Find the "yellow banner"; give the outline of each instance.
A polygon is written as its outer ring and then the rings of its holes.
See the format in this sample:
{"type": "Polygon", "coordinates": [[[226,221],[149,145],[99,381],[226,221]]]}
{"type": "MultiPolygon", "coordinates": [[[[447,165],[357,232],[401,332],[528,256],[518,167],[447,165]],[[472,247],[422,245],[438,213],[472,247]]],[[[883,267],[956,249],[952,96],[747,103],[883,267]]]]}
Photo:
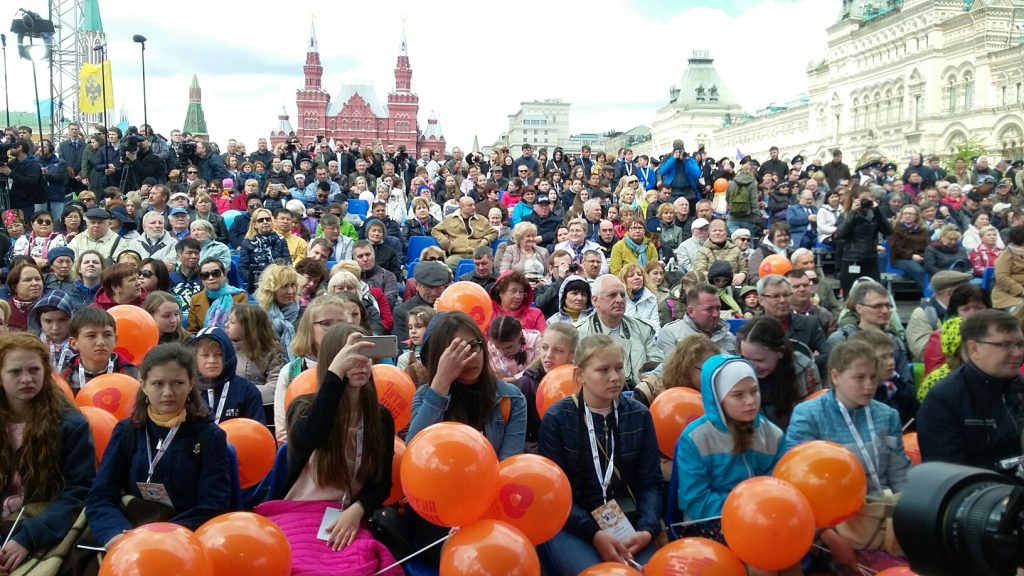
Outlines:
{"type": "Polygon", "coordinates": [[[112,78],[110,61],[105,61],[102,65],[83,63],[80,70],[80,82],[79,109],[81,113],[103,113],[105,100],[107,109],[112,108],[114,103],[112,78]],[[104,89],[105,87],[106,95],[104,100],[104,89]]]}

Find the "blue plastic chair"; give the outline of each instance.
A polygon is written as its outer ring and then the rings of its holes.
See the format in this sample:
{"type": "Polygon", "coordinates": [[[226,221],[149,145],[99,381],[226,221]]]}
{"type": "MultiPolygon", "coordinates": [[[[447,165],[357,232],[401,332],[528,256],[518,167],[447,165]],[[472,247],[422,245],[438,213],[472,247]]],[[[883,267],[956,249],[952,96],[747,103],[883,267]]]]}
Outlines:
{"type": "Polygon", "coordinates": [[[994,286],[995,271],[994,267],[986,267],[983,273],[982,280],[982,287],[986,292],[990,292],[994,286]]]}
{"type": "Polygon", "coordinates": [[[474,263],[473,259],[461,259],[458,263],[455,272],[455,279],[457,282],[459,277],[468,272],[472,272],[474,269],[474,263]]]}
{"type": "Polygon", "coordinates": [[[735,335],[748,319],[739,319],[731,318],[726,320],[729,326],[730,332],[735,335]]]}
{"type": "Polygon", "coordinates": [[[232,262],[237,263],[240,261],[240,252],[237,250],[230,250],[230,255],[232,262]]]}
{"type": "Polygon", "coordinates": [[[502,239],[500,238],[491,243],[492,254],[496,255],[498,250],[499,246],[508,241],[507,239],[502,239]]]}
{"type": "Polygon", "coordinates": [[[440,246],[437,240],[431,236],[412,236],[408,238],[407,257],[407,262],[418,261],[423,250],[428,247],[433,246],[441,247],[440,246]]]}
{"type": "Polygon", "coordinates": [[[366,216],[370,208],[369,202],[361,199],[350,199],[348,202],[348,207],[347,212],[350,214],[356,215],[362,218],[366,216]]]}
{"type": "Polygon", "coordinates": [[[238,261],[233,259],[228,275],[228,280],[231,285],[237,288],[245,289],[245,285],[240,273],[238,261]]]}

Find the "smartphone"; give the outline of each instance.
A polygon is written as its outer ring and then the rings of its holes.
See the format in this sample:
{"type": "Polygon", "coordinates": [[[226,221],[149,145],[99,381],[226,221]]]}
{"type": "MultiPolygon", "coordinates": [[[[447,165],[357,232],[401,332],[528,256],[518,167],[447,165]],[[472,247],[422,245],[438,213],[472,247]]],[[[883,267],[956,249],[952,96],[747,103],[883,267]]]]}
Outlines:
{"type": "Polygon", "coordinates": [[[399,354],[397,336],[393,335],[387,335],[383,336],[366,336],[361,341],[373,343],[374,347],[363,349],[362,354],[370,358],[378,359],[389,358],[396,358],[399,354]]]}

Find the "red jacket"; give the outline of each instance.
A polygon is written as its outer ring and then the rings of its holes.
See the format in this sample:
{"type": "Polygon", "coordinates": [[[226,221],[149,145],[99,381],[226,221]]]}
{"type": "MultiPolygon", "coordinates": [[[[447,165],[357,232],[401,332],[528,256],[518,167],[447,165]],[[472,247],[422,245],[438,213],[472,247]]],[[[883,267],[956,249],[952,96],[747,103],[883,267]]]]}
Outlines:
{"type": "Polygon", "coordinates": [[[534,294],[532,287],[530,287],[528,283],[526,287],[527,293],[522,303],[518,309],[514,310],[505,310],[500,305],[500,296],[496,289],[502,278],[513,272],[508,270],[499,275],[498,283],[491,289],[492,308],[493,312],[492,319],[500,315],[506,315],[515,317],[519,320],[524,330],[534,330],[543,333],[546,327],[545,317],[543,313],[540,309],[533,306],[534,294]]]}
{"type": "Polygon", "coordinates": [[[384,328],[385,332],[391,332],[394,325],[392,311],[382,289],[371,287],[369,290],[371,294],[377,301],[380,313],[382,327],[384,328]]]}

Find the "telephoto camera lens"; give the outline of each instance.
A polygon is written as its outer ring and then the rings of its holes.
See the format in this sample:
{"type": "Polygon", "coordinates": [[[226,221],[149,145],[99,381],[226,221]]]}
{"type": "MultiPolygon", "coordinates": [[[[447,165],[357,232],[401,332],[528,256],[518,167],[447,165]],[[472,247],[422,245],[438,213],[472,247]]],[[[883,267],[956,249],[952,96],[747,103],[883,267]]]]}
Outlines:
{"type": "Polygon", "coordinates": [[[1014,575],[1018,567],[1024,565],[1024,513],[1024,490],[1010,478],[991,471],[944,463],[932,462],[914,467],[893,516],[896,538],[910,561],[913,571],[926,576],[995,576],[1014,575]]]}

